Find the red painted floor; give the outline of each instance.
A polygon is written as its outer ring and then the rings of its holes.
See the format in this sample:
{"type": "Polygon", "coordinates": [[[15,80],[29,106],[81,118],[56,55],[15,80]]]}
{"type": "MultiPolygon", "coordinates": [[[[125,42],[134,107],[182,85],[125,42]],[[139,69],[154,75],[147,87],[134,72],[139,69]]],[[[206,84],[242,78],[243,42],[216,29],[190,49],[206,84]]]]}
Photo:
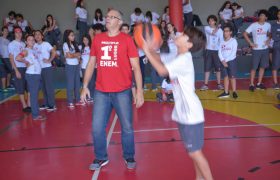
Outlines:
{"type": "MultiPolygon", "coordinates": [[[[58,111],[46,114],[48,119],[44,122],[32,122],[30,115],[26,116],[19,110],[19,101],[9,101],[0,105],[1,118],[0,123],[0,180],[27,180],[34,179],[39,180],[50,179],[57,180],[66,179],[70,180],[85,179],[92,179],[93,172],[88,170],[88,166],[94,158],[91,134],[91,106],[79,107],[72,111],[65,107],[65,101],[61,99],[57,101],[58,111]]],[[[128,171],[125,167],[123,159],[120,138],[120,127],[117,123],[108,148],[110,163],[100,171],[99,180],[139,180],[165,180],[195,179],[193,166],[184,148],[175,123],[170,120],[173,104],[161,104],[154,102],[146,102],[141,109],[135,110],[134,125],[135,129],[136,155],[137,167],[135,171],[128,171]]],[[[205,144],[204,151],[212,169],[215,180],[233,180],[244,179],[261,180],[265,179],[274,180],[280,180],[280,133],[274,131],[246,120],[225,114],[206,110],[205,115],[206,119],[205,128],[205,144]],[[250,127],[244,127],[239,125],[253,125],[250,127]]],[[[110,121],[108,128],[112,125],[110,121]]]]}

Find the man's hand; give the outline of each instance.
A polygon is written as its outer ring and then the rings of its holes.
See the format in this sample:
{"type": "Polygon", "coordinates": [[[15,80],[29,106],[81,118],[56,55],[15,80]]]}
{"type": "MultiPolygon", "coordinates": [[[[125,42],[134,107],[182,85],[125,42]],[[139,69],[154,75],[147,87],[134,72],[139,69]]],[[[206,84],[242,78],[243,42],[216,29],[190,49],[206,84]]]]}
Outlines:
{"type": "Polygon", "coordinates": [[[134,103],[136,106],[136,108],[140,108],[144,103],[144,99],[143,90],[141,89],[137,89],[134,101],[134,103]]]}
{"type": "Polygon", "coordinates": [[[81,102],[86,103],[87,101],[87,97],[91,98],[90,97],[90,92],[88,88],[87,87],[83,87],[82,89],[80,98],[81,102]]]}

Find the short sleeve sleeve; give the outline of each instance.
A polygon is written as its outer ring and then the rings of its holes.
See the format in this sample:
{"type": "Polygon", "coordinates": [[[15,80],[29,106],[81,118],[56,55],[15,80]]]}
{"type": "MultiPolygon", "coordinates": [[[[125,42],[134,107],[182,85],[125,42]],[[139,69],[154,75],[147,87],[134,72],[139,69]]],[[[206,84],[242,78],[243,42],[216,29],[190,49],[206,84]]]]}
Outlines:
{"type": "Polygon", "coordinates": [[[132,38],[130,37],[129,36],[127,41],[128,45],[127,43],[128,49],[128,57],[130,58],[134,58],[139,57],[138,52],[138,51],[134,42],[132,38]]]}
{"type": "Polygon", "coordinates": [[[63,51],[65,56],[66,54],[66,53],[70,52],[69,48],[66,42],[65,44],[64,42],[63,47],[63,51]]]}
{"type": "Polygon", "coordinates": [[[250,34],[253,30],[253,28],[254,24],[251,24],[246,30],[246,32],[250,34]]]}
{"type": "Polygon", "coordinates": [[[96,52],[97,46],[97,41],[98,37],[97,36],[94,38],[93,39],[90,51],[90,56],[97,56],[97,50],[96,52]]]}

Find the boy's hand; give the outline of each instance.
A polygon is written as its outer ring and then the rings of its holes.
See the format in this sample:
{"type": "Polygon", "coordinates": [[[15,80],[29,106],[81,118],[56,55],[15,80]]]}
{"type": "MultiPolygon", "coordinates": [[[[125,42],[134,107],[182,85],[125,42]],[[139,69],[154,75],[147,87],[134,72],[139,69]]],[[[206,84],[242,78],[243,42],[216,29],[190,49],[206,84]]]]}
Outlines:
{"type": "Polygon", "coordinates": [[[223,66],[227,68],[228,66],[227,62],[225,61],[226,60],[222,61],[223,66]]]}
{"type": "Polygon", "coordinates": [[[162,93],[162,97],[163,101],[167,101],[167,97],[165,93],[162,93]]]}

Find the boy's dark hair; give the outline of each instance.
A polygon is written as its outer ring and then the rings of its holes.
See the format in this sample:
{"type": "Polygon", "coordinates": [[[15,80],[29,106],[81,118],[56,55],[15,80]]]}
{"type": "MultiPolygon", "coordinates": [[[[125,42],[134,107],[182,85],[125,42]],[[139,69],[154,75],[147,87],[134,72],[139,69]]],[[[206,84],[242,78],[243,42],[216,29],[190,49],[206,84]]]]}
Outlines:
{"type": "Polygon", "coordinates": [[[130,30],[130,26],[126,23],[123,23],[120,28],[121,30],[123,27],[127,27],[128,29],[129,30],[130,30]]]}
{"type": "Polygon", "coordinates": [[[266,15],[264,16],[268,17],[268,13],[269,14],[267,10],[263,9],[262,9],[258,12],[258,16],[259,18],[261,14],[266,15]]]}
{"type": "Polygon", "coordinates": [[[191,52],[195,52],[205,48],[206,41],[206,37],[204,33],[195,27],[187,27],[184,31],[183,33],[189,37],[189,40],[187,40],[193,44],[193,46],[190,50],[191,52]]]}
{"type": "Polygon", "coordinates": [[[94,31],[98,30],[103,31],[104,30],[104,26],[102,24],[98,23],[96,25],[95,23],[92,27],[92,28],[94,31]]]}
{"type": "Polygon", "coordinates": [[[231,24],[227,23],[223,26],[223,30],[225,30],[227,28],[232,32],[233,32],[233,28],[231,24]]]}
{"type": "Polygon", "coordinates": [[[14,34],[16,29],[20,29],[22,33],[22,28],[19,26],[14,26],[13,29],[14,34]]]}
{"type": "Polygon", "coordinates": [[[218,21],[217,17],[214,15],[210,15],[207,17],[207,21],[209,24],[209,20],[212,19],[216,22],[218,21]]]}
{"type": "Polygon", "coordinates": [[[136,14],[141,14],[142,12],[140,8],[138,6],[137,9],[136,7],[134,11],[135,13],[136,14]]]}
{"type": "Polygon", "coordinates": [[[2,32],[5,30],[3,29],[7,29],[8,31],[8,27],[7,26],[3,26],[1,29],[2,32]]]}
{"type": "Polygon", "coordinates": [[[12,16],[12,14],[15,18],[16,14],[15,11],[10,11],[8,14],[8,16],[12,16]]]}
{"type": "Polygon", "coordinates": [[[19,18],[24,19],[23,15],[19,13],[17,15],[16,13],[16,18],[19,18]]]}

